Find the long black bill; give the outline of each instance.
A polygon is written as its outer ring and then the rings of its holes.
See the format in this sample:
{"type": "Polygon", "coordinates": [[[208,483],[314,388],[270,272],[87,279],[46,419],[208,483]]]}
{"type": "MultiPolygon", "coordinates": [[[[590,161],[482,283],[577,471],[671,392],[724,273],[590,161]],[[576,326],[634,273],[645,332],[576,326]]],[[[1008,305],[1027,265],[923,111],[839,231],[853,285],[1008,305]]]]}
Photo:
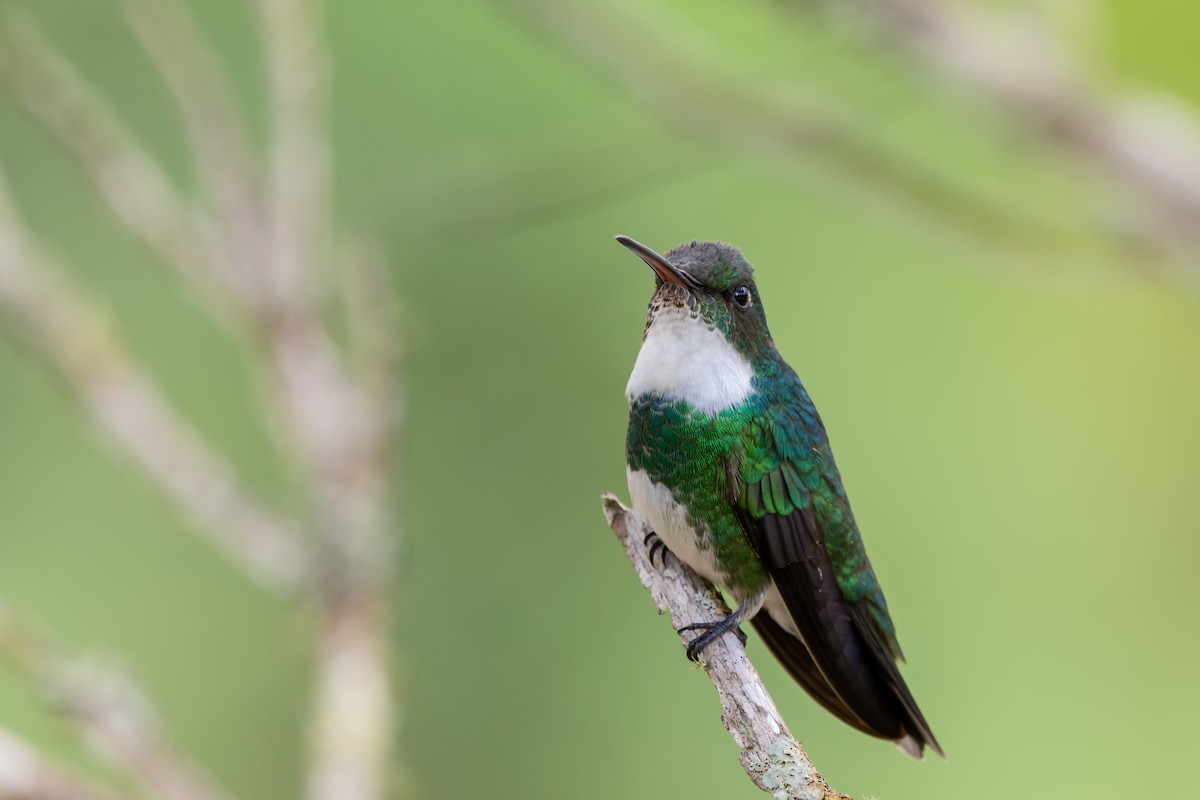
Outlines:
{"type": "Polygon", "coordinates": [[[691,276],[675,267],[665,258],[650,248],[627,236],[618,235],[614,238],[621,244],[635,253],[665,282],[680,285],[692,290],[699,289],[698,284],[691,276]]]}

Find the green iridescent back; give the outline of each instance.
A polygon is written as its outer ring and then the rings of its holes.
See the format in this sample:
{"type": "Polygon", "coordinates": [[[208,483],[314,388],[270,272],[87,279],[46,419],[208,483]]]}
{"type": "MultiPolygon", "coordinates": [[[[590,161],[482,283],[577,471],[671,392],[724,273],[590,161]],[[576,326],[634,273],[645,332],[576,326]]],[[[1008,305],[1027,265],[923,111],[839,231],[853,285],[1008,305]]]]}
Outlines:
{"type": "Polygon", "coordinates": [[[867,603],[878,633],[897,659],[902,655],[880,586],[865,552],[822,421],[798,377],[771,346],[769,355],[757,364],[753,393],[742,405],[711,416],[699,412],[684,402],[651,395],[636,399],[631,406],[626,452],[629,467],[645,470],[653,481],[670,487],[676,501],[689,509],[689,522],[701,535],[706,531],[731,588],[752,592],[766,580],[766,573],[739,516],[739,510],[752,521],[760,521],[768,514],[788,515],[810,506],[836,574],[837,585],[846,601],[867,603]]]}

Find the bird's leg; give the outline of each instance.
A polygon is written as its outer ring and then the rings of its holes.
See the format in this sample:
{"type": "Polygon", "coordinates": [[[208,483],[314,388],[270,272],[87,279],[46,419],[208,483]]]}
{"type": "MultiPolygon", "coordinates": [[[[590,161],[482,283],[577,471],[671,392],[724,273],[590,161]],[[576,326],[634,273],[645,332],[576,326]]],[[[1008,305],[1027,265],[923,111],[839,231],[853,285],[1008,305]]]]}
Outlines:
{"type": "Polygon", "coordinates": [[[686,653],[690,661],[698,661],[703,650],[726,633],[734,632],[742,644],[746,644],[746,634],[739,629],[740,624],[752,618],[760,611],[765,599],[768,587],[764,585],[760,590],[742,600],[737,609],[724,619],[715,622],[691,624],[678,629],[680,633],[693,630],[705,631],[687,645],[686,653]]]}
{"type": "Polygon", "coordinates": [[[660,560],[661,568],[665,569],[666,556],[669,554],[673,555],[659,536],[654,531],[650,531],[644,538],[644,545],[649,548],[649,559],[653,567],[656,552],[660,553],[660,560]]]}

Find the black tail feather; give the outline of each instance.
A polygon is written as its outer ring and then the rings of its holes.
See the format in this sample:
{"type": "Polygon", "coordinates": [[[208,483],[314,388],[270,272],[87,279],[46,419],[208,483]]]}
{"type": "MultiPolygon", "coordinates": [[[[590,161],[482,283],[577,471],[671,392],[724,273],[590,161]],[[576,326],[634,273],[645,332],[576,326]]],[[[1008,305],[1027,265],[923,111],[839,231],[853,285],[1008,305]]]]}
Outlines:
{"type": "Polygon", "coordinates": [[[809,508],[787,516],[767,515],[761,522],[768,556],[767,569],[800,635],[799,639],[775,622],[756,624],[775,653],[804,688],[827,709],[856,728],[871,735],[898,742],[904,750],[919,759],[925,745],[942,755],[938,744],[877,631],[868,624],[862,604],[847,601],[841,593],[827,548],[815,545],[797,561],[782,557],[772,543],[809,537],[819,542],[819,533],[809,508]]]}
{"type": "Polygon", "coordinates": [[[760,613],[751,621],[756,630],[774,656],[813,699],[828,711],[849,725],[867,734],[877,736],[881,735],[865,723],[840,699],[816,666],[804,644],[796,637],[782,628],[765,611],[760,613]]]}

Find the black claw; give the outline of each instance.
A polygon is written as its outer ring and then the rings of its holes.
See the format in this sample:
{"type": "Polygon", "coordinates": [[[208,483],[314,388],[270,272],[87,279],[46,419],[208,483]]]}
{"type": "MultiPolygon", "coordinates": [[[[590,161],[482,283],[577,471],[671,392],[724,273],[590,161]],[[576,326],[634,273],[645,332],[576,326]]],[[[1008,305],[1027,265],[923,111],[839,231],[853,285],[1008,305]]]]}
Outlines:
{"type": "Polygon", "coordinates": [[[705,631],[689,643],[686,648],[686,652],[688,659],[694,662],[698,661],[703,650],[726,633],[733,632],[744,647],[747,641],[746,635],[735,622],[735,616],[731,615],[729,618],[715,622],[690,624],[677,630],[681,633],[694,630],[705,631]]]}
{"type": "Polygon", "coordinates": [[[671,552],[655,531],[650,531],[644,538],[644,545],[649,548],[649,559],[653,567],[656,552],[659,556],[660,564],[660,568],[665,569],[666,556],[671,552]]]}

